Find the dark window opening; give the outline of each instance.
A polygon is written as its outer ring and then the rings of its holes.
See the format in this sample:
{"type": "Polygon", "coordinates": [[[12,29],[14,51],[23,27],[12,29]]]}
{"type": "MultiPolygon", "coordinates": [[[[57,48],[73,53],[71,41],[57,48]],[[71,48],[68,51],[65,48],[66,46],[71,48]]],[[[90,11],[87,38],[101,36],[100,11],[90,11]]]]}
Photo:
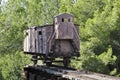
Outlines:
{"type": "Polygon", "coordinates": [[[70,22],[70,18],[69,17],[68,22],[70,22]]]}
{"type": "Polygon", "coordinates": [[[42,35],[42,31],[39,31],[39,35],[42,35]]]}
{"type": "Polygon", "coordinates": [[[25,35],[28,36],[28,32],[27,31],[25,35]]]}
{"type": "Polygon", "coordinates": [[[64,22],[64,18],[62,18],[62,22],[64,22]]]}

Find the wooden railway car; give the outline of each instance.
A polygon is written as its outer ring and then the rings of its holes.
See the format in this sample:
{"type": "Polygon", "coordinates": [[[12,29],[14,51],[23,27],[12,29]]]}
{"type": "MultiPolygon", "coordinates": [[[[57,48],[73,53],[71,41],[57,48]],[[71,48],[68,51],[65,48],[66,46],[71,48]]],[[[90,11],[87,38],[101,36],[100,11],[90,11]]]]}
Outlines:
{"type": "Polygon", "coordinates": [[[25,31],[26,36],[24,40],[24,53],[31,54],[33,55],[32,59],[36,65],[38,58],[39,60],[38,56],[48,65],[49,65],[56,59],[54,58],[61,57],[63,58],[63,62],[65,66],[68,66],[69,62],[69,59],[74,56],[78,56],[80,55],[79,51],[80,51],[79,45],[80,47],[79,32],[79,28],[77,24],[76,26],[73,22],[73,15],[65,13],[58,15],[54,17],[53,22],[54,23],[50,25],[38,26],[32,27],[26,30],[25,31]]]}

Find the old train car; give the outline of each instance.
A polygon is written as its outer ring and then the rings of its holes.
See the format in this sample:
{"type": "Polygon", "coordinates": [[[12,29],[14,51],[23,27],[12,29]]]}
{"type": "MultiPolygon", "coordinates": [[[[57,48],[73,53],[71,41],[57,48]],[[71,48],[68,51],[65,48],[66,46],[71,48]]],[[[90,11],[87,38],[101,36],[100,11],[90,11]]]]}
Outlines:
{"type": "Polygon", "coordinates": [[[33,55],[32,59],[36,65],[38,58],[39,60],[38,56],[48,65],[49,65],[56,59],[54,58],[61,57],[63,58],[63,62],[65,66],[68,66],[69,62],[69,59],[74,56],[78,56],[80,55],[79,51],[80,51],[79,45],[80,47],[79,33],[79,29],[78,25],[75,25],[73,21],[73,15],[65,13],[58,15],[54,17],[53,22],[53,24],[49,25],[39,26],[35,26],[30,28],[26,30],[25,31],[26,36],[24,40],[24,53],[30,54],[33,55]]]}

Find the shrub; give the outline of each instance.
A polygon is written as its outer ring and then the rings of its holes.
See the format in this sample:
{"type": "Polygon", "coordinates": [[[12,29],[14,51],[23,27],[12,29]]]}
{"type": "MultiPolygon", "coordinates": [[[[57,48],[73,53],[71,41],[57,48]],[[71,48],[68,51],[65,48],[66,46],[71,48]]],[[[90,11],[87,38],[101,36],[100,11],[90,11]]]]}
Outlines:
{"type": "Polygon", "coordinates": [[[25,65],[30,63],[30,60],[28,60],[28,56],[27,58],[23,53],[24,52],[17,52],[14,54],[10,54],[2,55],[1,53],[0,62],[0,71],[1,69],[0,74],[0,80],[21,80],[21,75],[23,68],[25,65]]]}

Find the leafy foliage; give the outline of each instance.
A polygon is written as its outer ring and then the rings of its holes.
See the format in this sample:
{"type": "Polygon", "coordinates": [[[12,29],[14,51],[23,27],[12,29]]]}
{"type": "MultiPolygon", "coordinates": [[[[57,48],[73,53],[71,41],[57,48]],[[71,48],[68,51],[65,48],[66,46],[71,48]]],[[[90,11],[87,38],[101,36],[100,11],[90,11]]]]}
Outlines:
{"type": "Polygon", "coordinates": [[[0,74],[2,74],[0,78],[2,80],[9,80],[7,79],[12,80],[21,80],[22,75],[21,74],[23,70],[23,67],[28,64],[30,63],[29,57],[26,56],[22,53],[24,52],[17,52],[14,54],[1,55],[0,68],[1,73],[0,74]]]}
{"type": "Polygon", "coordinates": [[[109,66],[106,65],[113,64],[114,64],[117,58],[115,57],[117,56],[113,56],[112,53],[112,48],[109,48],[107,52],[103,52],[103,53],[99,55],[91,54],[82,54],[80,58],[79,57],[80,61],[77,61],[73,60],[71,66],[76,67],[78,69],[84,70],[83,69],[96,72],[109,74],[111,71],[109,70],[109,66]],[[77,63],[77,67],[76,65],[77,63]]]}

